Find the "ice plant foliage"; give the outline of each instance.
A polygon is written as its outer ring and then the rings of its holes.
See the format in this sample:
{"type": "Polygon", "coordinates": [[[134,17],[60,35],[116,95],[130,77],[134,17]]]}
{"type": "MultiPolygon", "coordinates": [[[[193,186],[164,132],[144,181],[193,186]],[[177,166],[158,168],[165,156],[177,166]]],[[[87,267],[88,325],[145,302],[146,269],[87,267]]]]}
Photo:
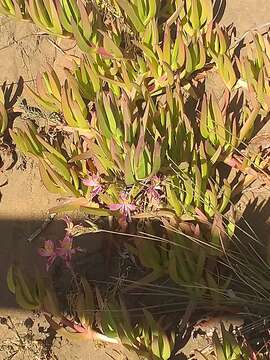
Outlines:
{"type": "MultiPolygon", "coordinates": [[[[60,1],[58,5],[34,0],[25,11],[41,28],[48,27],[49,32],[73,35],[84,53],[72,69],[65,70],[65,79],[60,80],[53,68],[48,66],[45,71],[37,76],[37,87],[32,92],[35,101],[48,111],[61,113],[62,122],[57,127],[66,131],[64,140],[57,143],[38,133],[35,125],[29,122],[12,130],[11,135],[20,150],[38,160],[41,177],[47,189],[62,196],[73,199],[74,209],[85,210],[95,216],[120,216],[122,222],[130,221],[130,213],[136,214],[162,211],[163,215],[171,217],[172,211],[177,218],[188,216],[196,220],[196,207],[212,219],[216,212],[225,213],[228,209],[233,189],[226,179],[220,179],[219,169],[224,163],[230,166],[235,153],[239,152],[243,141],[247,142],[251,136],[255,123],[260,117],[264,97],[250,77],[247,64],[251,64],[256,74],[268,63],[268,38],[254,35],[256,51],[242,66],[230,50],[230,35],[227,29],[213,21],[213,5],[211,1],[185,0],[182,5],[172,0],[169,6],[163,7],[155,0],[143,1],[143,5],[132,1],[116,1],[116,11],[130,26],[132,35],[124,29],[120,32],[118,20],[101,23],[98,9],[81,1],[60,1]],[[206,79],[208,68],[216,70],[228,89],[219,102],[213,94],[200,95],[198,85],[206,79]],[[127,187],[131,188],[132,197],[137,209],[120,195],[127,187]],[[123,36],[131,42],[134,50],[129,53],[124,44],[123,36]],[[188,114],[190,97],[196,104],[193,115],[188,114]],[[231,108],[237,102],[242,110],[237,114],[232,113],[231,108]],[[38,19],[44,7],[48,13],[48,19],[38,19]],[[156,176],[163,179],[162,186],[153,183],[156,176]],[[241,71],[238,80],[235,70],[236,62],[241,71]],[[117,188],[117,194],[111,192],[113,183],[117,188]],[[241,89],[244,80],[250,85],[241,89]],[[266,56],[261,54],[265,48],[266,56]]],[[[256,78],[256,84],[262,86],[262,76],[256,78]]],[[[258,172],[264,164],[258,163],[258,172]]],[[[68,208],[72,211],[72,200],[68,208]]]]}
{"type": "MultiPolygon", "coordinates": [[[[34,22],[42,30],[52,34],[75,39],[82,53],[70,69],[65,69],[62,79],[50,65],[36,77],[36,88],[30,90],[36,104],[51,114],[57,115],[57,121],[49,121],[49,132],[31,119],[13,127],[10,133],[19,150],[37,162],[41,178],[47,190],[66,198],[64,204],[54,208],[52,212],[81,211],[95,217],[115,217],[122,231],[128,231],[130,222],[155,236],[146,240],[135,237],[133,242],[128,244],[128,250],[136,257],[147,274],[143,281],[148,282],[167,277],[178,286],[189,299],[202,301],[206,298],[214,305],[227,303],[224,294],[230,286],[230,280],[219,274],[219,260],[230,247],[236,225],[232,208],[237,194],[260,175],[267,175],[269,158],[259,150],[255,155],[243,150],[251,139],[258,122],[264,122],[270,108],[270,48],[269,36],[254,32],[246,54],[239,57],[231,38],[229,29],[217,23],[213,0],[116,0],[111,2],[114,12],[107,17],[99,2],[79,0],[8,0],[0,0],[0,14],[34,22]],[[224,90],[219,99],[207,89],[208,70],[223,81],[224,90]],[[162,246],[156,241],[162,239],[162,246]]],[[[119,341],[152,359],[170,359],[174,342],[174,334],[168,332],[145,310],[142,315],[143,323],[129,318],[128,311],[121,300],[105,302],[98,291],[94,295],[87,281],[83,280],[74,309],[74,318],[80,319],[81,325],[65,321],[75,332],[90,336],[92,323],[99,327],[102,336],[119,341]],[[95,308],[96,303],[99,308],[97,317],[82,310],[95,308]]],[[[80,249],[74,246],[74,238],[85,230],[66,217],[66,236],[56,244],[48,239],[38,253],[46,259],[47,271],[58,258],[69,268],[72,258],[80,249]]],[[[34,309],[49,309],[54,315],[57,311],[56,301],[48,301],[39,280],[35,286],[39,291],[35,294],[19,270],[9,276],[10,286],[23,307],[34,309]]],[[[6,129],[7,113],[0,95],[0,137],[6,129]]],[[[214,339],[219,348],[223,344],[214,339]]]]}
{"type": "Polygon", "coordinates": [[[162,192],[161,181],[159,177],[155,175],[151,180],[149,185],[147,185],[146,190],[146,194],[148,202],[149,200],[149,205],[155,207],[156,209],[160,205],[161,197],[162,192]]]}
{"type": "Polygon", "coordinates": [[[8,113],[5,104],[5,96],[3,91],[1,87],[0,90],[0,139],[4,134],[8,126],[8,113]]]}

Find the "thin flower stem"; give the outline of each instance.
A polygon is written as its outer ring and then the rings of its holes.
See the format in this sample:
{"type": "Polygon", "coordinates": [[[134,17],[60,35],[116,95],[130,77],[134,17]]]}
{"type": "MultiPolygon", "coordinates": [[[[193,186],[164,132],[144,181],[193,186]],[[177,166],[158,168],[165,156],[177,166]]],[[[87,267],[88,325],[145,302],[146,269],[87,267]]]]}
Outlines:
{"type": "Polygon", "coordinates": [[[70,271],[71,274],[76,286],[78,293],[80,290],[80,286],[78,281],[77,278],[76,274],[71,264],[68,266],[68,267],[70,271]]]}

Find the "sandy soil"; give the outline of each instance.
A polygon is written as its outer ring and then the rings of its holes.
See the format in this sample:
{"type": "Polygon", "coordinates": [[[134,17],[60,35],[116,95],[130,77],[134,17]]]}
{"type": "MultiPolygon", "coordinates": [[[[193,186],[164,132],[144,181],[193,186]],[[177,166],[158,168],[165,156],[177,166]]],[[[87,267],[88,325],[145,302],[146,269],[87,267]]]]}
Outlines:
{"type": "MultiPolygon", "coordinates": [[[[12,344],[14,353],[18,348],[16,344],[20,342],[19,351],[14,359],[42,359],[42,349],[46,336],[36,329],[42,320],[29,313],[18,311],[14,299],[8,292],[5,279],[8,266],[13,261],[18,259],[31,269],[31,260],[36,253],[36,248],[40,241],[31,246],[26,244],[26,240],[40,225],[46,217],[47,209],[55,205],[57,201],[57,197],[47,192],[40,181],[37,169],[32,163],[28,163],[24,171],[16,166],[8,172],[8,185],[0,189],[2,194],[0,205],[0,233],[1,241],[0,262],[1,266],[0,279],[0,315],[5,319],[10,315],[14,326],[9,329],[4,320],[0,322],[0,359],[7,359],[12,349],[7,348],[7,343],[12,344]],[[33,330],[28,330],[24,323],[29,316],[34,322],[33,330]],[[31,346],[27,341],[19,339],[28,335],[29,331],[34,333],[31,346]],[[34,348],[34,343],[38,349],[36,354],[26,346],[34,348]]],[[[63,58],[63,54],[50,42],[51,38],[36,29],[33,25],[26,23],[17,24],[7,18],[0,18],[0,28],[1,32],[0,43],[0,83],[7,81],[6,83],[17,82],[20,76],[24,77],[25,83],[32,85],[36,74],[48,61],[59,69],[64,65],[68,65],[68,61],[63,58]]],[[[238,31],[237,37],[241,36],[245,31],[270,22],[270,2],[266,0],[220,0],[219,3],[226,3],[223,20],[225,24],[234,23],[238,31]]],[[[58,340],[54,343],[51,355],[48,359],[110,359],[106,352],[112,349],[98,348],[92,343],[73,344],[58,340]]],[[[246,194],[242,206],[254,197],[254,205],[247,210],[245,214],[251,225],[260,235],[266,238],[269,236],[269,222],[267,226],[269,214],[269,202],[263,205],[257,215],[251,217],[251,212],[256,204],[259,196],[261,204],[266,201],[267,193],[256,192],[258,193],[246,194]]],[[[63,230],[62,224],[55,222],[43,236],[53,237],[63,230]]],[[[62,42],[56,44],[65,49],[74,47],[71,42],[62,42]]],[[[125,359],[124,355],[113,352],[115,359],[125,359]]],[[[73,48],[69,53],[74,53],[73,48]]],[[[88,246],[86,242],[82,246],[88,246]]]]}

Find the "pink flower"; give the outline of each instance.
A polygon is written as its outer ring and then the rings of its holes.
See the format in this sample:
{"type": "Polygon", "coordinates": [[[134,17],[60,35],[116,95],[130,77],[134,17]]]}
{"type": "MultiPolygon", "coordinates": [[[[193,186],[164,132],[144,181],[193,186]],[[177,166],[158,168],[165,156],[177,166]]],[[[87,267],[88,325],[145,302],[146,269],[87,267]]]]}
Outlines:
{"type": "Polygon", "coordinates": [[[70,217],[66,215],[62,220],[66,223],[66,227],[65,229],[67,234],[72,234],[72,231],[74,227],[74,225],[70,217]]]}
{"type": "Polygon", "coordinates": [[[200,239],[200,235],[201,233],[199,224],[194,225],[193,223],[191,227],[191,228],[193,232],[195,238],[196,238],[200,239]]]}
{"type": "Polygon", "coordinates": [[[44,243],[44,248],[42,248],[38,249],[38,253],[43,257],[47,258],[46,270],[48,271],[51,266],[55,260],[56,258],[60,258],[64,261],[66,266],[70,268],[71,257],[77,252],[82,250],[79,247],[73,248],[73,237],[67,232],[64,238],[64,239],[59,241],[60,246],[56,248],[55,247],[54,243],[50,240],[46,240],[44,243]]]}
{"type": "Polygon", "coordinates": [[[61,246],[56,249],[57,256],[61,257],[65,262],[66,266],[70,267],[70,262],[73,254],[75,254],[79,248],[73,248],[73,237],[69,234],[67,233],[64,238],[64,239],[59,241],[60,245],[61,246]]]}
{"type": "Polygon", "coordinates": [[[102,186],[100,182],[100,176],[93,174],[94,175],[90,175],[87,179],[82,179],[82,181],[84,185],[92,188],[92,197],[94,197],[102,191],[102,186]]]}
{"type": "Polygon", "coordinates": [[[57,252],[55,249],[55,248],[54,244],[52,240],[46,240],[44,243],[44,248],[42,248],[38,249],[38,253],[43,257],[46,257],[47,259],[46,270],[48,271],[51,266],[57,257],[57,252]]]}
{"type": "Polygon", "coordinates": [[[66,229],[66,235],[69,235],[71,237],[75,237],[81,235],[83,233],[84,229],[83,225],[79,224],[75,225],[74,224],[70,217],[66,216],[61,220],[65,221],[66,225],[65,231],[66,229]]]}
{"type": "Polygon", "coordinates": [[[112,211],[118,211],[120,212],[122,216],[121,218],[126,220],[131,221],[131,212],[135,210],[136,208],[135,204],[129,202],[128,199],[127,195],[123,192],[122,193],[121,191],[120,196],[121,201],[118,203],[116,203],[109,205],[109,209],[112,211]]]}

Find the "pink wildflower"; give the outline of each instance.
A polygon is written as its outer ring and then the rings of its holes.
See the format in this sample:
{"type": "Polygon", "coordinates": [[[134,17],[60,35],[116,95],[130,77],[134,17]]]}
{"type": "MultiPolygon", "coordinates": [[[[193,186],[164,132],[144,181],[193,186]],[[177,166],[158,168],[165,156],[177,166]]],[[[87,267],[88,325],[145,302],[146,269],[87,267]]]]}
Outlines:
{"type": "Polygon", "coordinates": [[[73,237],[67,232],[64,238],[64,239],[59,241],[60,246],[56,248],[55,247],[54,243],[50,240],[46,240],[44,243],[44,247],[39,249],[38,250],[39,255],[40,255],[47,258],[46,270],[48,271],[51,266],[55,260],[56,258],[60,258],[64,261],[66,266],[70,268],[71,257],[77,252],[82,250],[79,247],[73,248],[73,237]]]}
{"type": "Polygon", "coordinates": [[[67,234],[72,234],[72,231],[74,227],[74,225],[70,217],[66,215],[62,220],[66,223],[66,227],[65,229],[67,234]]]}
{"type": "Polygon", "coordinates": [[[59,241],[60,245],[56,250],[58,256],[62,258],[65,262],[66,266],[69,267],[72,256],[74,254],[80,249],[76,248],[73,248],[73,237],[69,234],[67,233],[64,238],[64,239],[59,241]]]}
{"type": "Polygon", "coordinates": [[[94,175],[90,175],[87,179],[82,179],[82,181],[84,185],[92,188],[92,197],[94,197],[99,194],[102,190],[102,186],[100,182],[100,176],[95,174],[92,174],[94,175]]]}
{"type": "Polygon", "coordinates": [[[131,212],[135,210],[136,208],[135,204],[129,202],[128,197],[123,191],[122,193],[121,191],[120,196],[121,201],[118,203],[116,203],[109,205],[109,209],[112,211],[118,211],[122,214],[121,218],[126,220],[131,221],[131,212]]]}
{"type": "Polygon", "coordinates": [[[51,266],[57,257],[57,252],[55,249],[55,248],[54,244],[52,240],[46,240],[44,243],[44,248],[37,249],[40,256],[48,258],[47,259],[46,270],[48,271],[51,266]]]}
{"type": "Polygon", "coordinates": [[[200,239],[200,235],[201,233],[199,224],[190,224],[190,226],[191,234],[196,238],[200,239]]]}

